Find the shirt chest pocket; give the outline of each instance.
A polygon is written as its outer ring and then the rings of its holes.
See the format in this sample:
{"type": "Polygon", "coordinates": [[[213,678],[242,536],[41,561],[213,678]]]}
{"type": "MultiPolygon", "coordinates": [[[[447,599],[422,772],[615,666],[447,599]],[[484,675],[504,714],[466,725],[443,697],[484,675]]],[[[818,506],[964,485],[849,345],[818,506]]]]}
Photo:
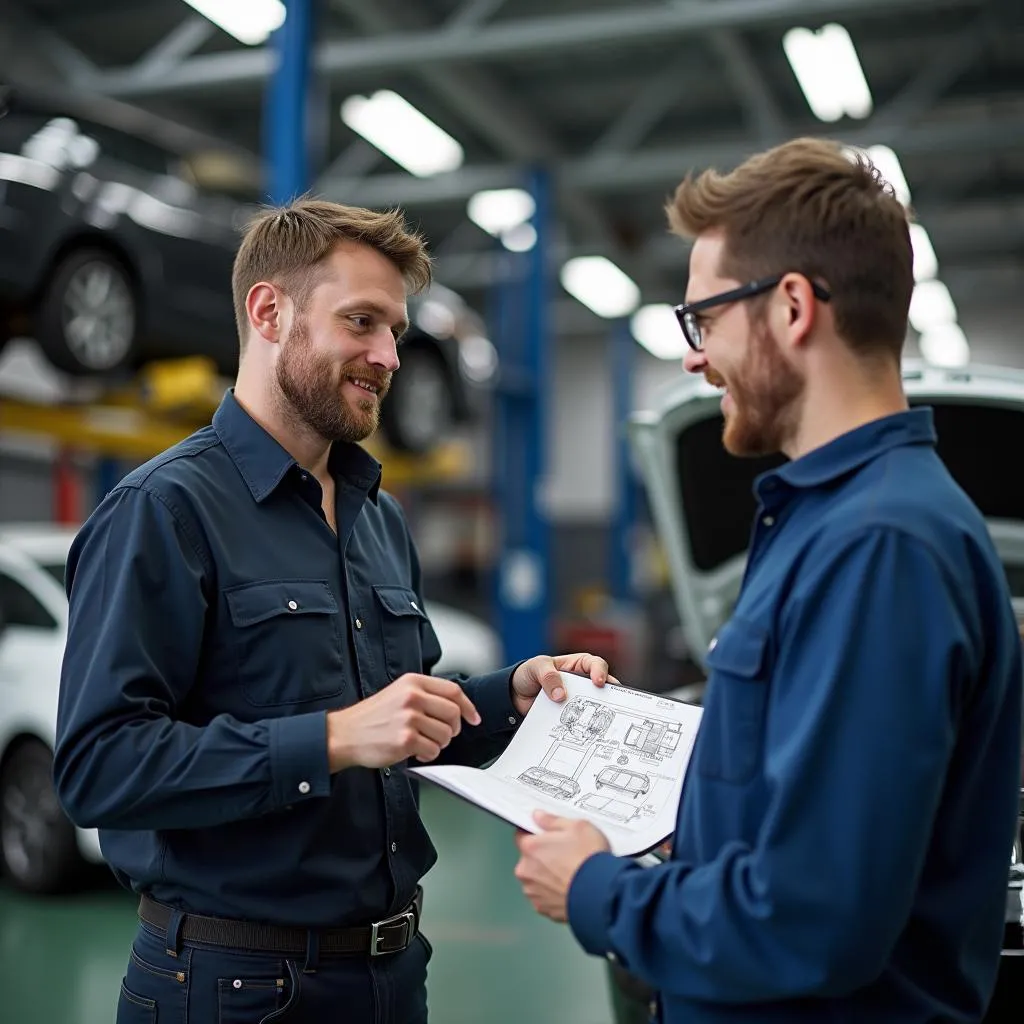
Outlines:
{"type": "Polygon", "coordinates": [[[753,777],[761,762],[769,680],[768,635],[763,629],[743,620],[731,619],[712,643],[706,658],[709,676],[696,761],[697,770],[703,776],[731,783],[745,783],[753,777]]]}
{"type": "Polygon", "coordinates": [[[373,587],[380,615],[382,640],[388,681],[392,681],[408,672],[422,673],[423,667],[421,625],[428,620],[415,591],[407,587],[391,585],[377,585],[373,587]]]}
{"type": "Polygon", "coordinates": [[[337,601],[326,580],[272,580],[244,584],[224,591],[231,624],[232,642],[237,658],[241,689],[247,701],[255,706],[289,705],[338,695],[343,689],[343,665],[337,601]]]}

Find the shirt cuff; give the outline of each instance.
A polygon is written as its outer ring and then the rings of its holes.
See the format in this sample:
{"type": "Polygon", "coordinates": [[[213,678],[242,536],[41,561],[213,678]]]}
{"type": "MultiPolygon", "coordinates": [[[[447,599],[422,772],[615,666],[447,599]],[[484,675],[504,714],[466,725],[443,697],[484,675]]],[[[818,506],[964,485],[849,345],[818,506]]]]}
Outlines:
{"type": "Polygon", "coordinates": [[[330,792],[330,776],[328,758],[326,712],[321,712],[268,720],[272,788],[275,807],[285,807],[307,798],[327,796],[330,792]]]}
{"type": "Polygon", "coordinates": [[[593,955],[605,956],[612,953],[609,932],[612,922],[612,903],[615,897],[617,880],[621,874],[635,866],[633,861],[604,852],[593,855],[583,862],[571,881],[567,897],[567,913],[570,929],[582,947],[593,955]]]}
{"type": "Polygon", "coordinates": [[[467,694],[481,716],[481,724],[477,727],[483,735],[512,734],[522,722],[522,717],[515,708],[511,694],[511,679],[518,665],[505,668],[489,674],[472,678],[471,689],[466,686],[467,694]]]}

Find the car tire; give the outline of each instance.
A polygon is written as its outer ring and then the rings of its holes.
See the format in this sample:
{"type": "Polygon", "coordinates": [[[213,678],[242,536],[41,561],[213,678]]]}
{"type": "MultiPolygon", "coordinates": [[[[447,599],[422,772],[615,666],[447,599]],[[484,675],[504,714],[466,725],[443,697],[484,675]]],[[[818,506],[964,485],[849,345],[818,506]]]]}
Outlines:
{"type": "Polygon", "coordinates": [[[78,848],[75,830],[60,806],[52,782],[52,754],[45,744],[32,738],[20,743],[7,758],[0,774],[0,865],[9,882],[21,891],[36,894],[56,893],[70,888],[78,878],[83,862],[78,848]]]}
{"type": "Polygon", "coordinates": [[[56,266],[44,289],[36,310],[36,337],[46,356],[55,367],[75,376],[115,373],[131,365],[136,357],[139,319],[136,293],[130,274],[116,256],[102,249],[82,248],[66,254],[56,266]]]}
{"type": "Polygon", "coordinates": [[[429,347],[417,345],[408,347],[401,352],[401,368],[393,375],[390,390],[384,401],[381,414],[381,428],[385,439],[393,449],[414,454],[424,454],[438,445],[449,432],[454,421],[454,398],[448,372],[442,357],[436,350],[429,347]]]}

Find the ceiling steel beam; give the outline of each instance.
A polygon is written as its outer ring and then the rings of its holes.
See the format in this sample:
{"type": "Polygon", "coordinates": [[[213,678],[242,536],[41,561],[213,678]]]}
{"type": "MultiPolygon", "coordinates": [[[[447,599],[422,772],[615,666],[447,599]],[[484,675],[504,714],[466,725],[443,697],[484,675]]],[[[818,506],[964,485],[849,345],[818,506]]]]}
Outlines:
{"type": "MultiPolygon", "coordinates": [[[[134,66],[136,71],[143,75],[158,75],[168,72],[201,47],[214,33],[215,29],[213,23],[203,16],[195,15],[188,17],[147,52],[134,66]]],[[[84,76],[83,85],[88,85],[96,70],[95,67],[91,74],[84,76]]]]}
{"type": "MultiPolygon", "coordinates": [[[[339,78],[419,66],[520,58],[539,54],[566,53],[608,43],[622,47],[726,28],[760,28],[797,23],[806,20],[816,23],[835,18],[880,15],[888,17],[913,10],[978,6],[983,0],[728,0],[711,4],[671,5],[660,4],[623,5],[622,9],[509,21],[466,29],[459,26],[392,34],[381,38],[325,42],[316,49],[314,65],[318,73],[339,78]]],[[[107,93],[125,96],[167,93],[231,84],[249,84],[266,79],[275,64],[271,49],[262,46],[194,57],[163,74],[140,74],[132,68],[106,71],[95,84],[107,93]]]]}
{"type": "MultiPolygon", "coordinates": [[[[738,165],[757,148],[747,137],[719,142],[709,142],[688,146],[644,150],[621,156],[605,154],[560,162],[554,169],[563,188],[610,193],[649,188],[671,189],[689,172],[713,166],[724,170],[738,165]]],[[[463,202],[480,189],[522,186],[523,170],[515,165],[466,166],[457,171],[425,179],[402,174],[376,176],[359,182],[327,178],[319,184],[326,195],[352,204],[376,207],[397,204],[414,206],[463,202]]],[[[1024,137],[1024,108],[983,119],[958,119],[903,127],[897,140],[901,157],[954,154],[961,152],[996,153],[1021,148],[1024,137]]],[[[824,135],[853,146],[866,147],[890,139],[897,126],[887,121],[873,119],[837,135],[824,135]]]]}
{"type": "MultiPolygon", "coordinates": [[[[945,279],[945,264],[951,263],[962,266],[977,260],[986,266],[1005,265],[1007,255],[1015,258],[1024,246],[1024,196],[1002,200],[981,200],[951,205],[926,206],[917,212],[916,219],[926,227],[938,257],[941,278],[945,279]]],[[[486,287],[513,274],[524,264],[497,251],[468,251],[439,256],[435,262],[440,280],[467,288],[486,287]]],[[[652,271],[686,272],[691,247],[688,242],[668,233],[667,226],[665,231],[651,237],[634,253],[637,265],[652,271]]],[[[568,245],[563,242],[551,246],[551,262],[558,263],[575,256],[590,255],[593,251],[584,246],[568,245]]],[[[649,285],[650,281],[637,281],[642,285],[649,285]]]]}
{"type": "MultiPolygon", "coordinates": [[[[550,164],[563,156],[560,146],[537,117],[505,92],[483,69],[472,67],[417,67],[412,70],[446,105],[494,145],[503,158],[526,164],[550,164]]],[[[388,4],[378,0],[334,0],[335,5],[344,9],[360,28],[371,33],[387,33],[400,24],[415,24],[420,15],[406,4],[388,4]]],[[[597,203],[583,193],[573,192],[559,196],[560,210],[584,237],[610,248],[614,245],[605,215],[597,203]]]]}

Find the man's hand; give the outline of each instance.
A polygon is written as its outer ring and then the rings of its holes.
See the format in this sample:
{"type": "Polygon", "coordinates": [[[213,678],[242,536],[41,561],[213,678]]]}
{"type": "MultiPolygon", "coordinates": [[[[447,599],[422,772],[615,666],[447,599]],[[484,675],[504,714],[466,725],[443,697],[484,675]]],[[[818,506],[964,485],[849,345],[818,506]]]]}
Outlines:
{"type": "Polygon", "coordinates": [[[610,847],[604,835],[588,822],[563,818],[537,811],[533,817],[543,831],[537,834],[518,832],[516,841],[521,857],[514,871],[515,877],[521,882],[524,893],[538,912],[556,922],[565,922],[567,918],[567,896],[573,878],[582,864],[593,854],[609,851],[610,847]]]}
{"type": "Polygon", "coordinates": [[[444,679],[409,673],[401,677],[376,694],[350,707],[328,713],[328,756],[330,772],[353,766],[379,768],[398,763],[412,756],[423,762],[433,761],[460,731],[463,717],[471,725],[480,725],[480,716],[460,686],[444,679]]]}
{"type": "Polygon", "coordinates": [[[559,672],[563,671],[589,677],[596,686],[603,686],[607,680],[617,684],[616,679],[608,674],[609,664],[603,659],[586,653],[551,656],[537,656],[521,664],[515,671],[512,681],[512,697],[515,708],[522,717],[526,715],[542,689],[556,702],[562,701],[566,695],[559,672]]]}

